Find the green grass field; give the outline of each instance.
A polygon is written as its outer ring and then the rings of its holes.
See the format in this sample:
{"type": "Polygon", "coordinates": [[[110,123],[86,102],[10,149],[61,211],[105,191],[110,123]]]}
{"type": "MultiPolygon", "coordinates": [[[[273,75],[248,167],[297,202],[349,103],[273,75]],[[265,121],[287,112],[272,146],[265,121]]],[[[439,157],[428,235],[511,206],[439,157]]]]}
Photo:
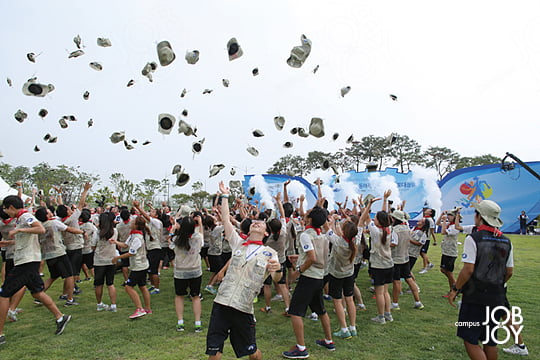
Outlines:
{"type": "MultiPolygon", "coordinates": [[[[121,285],[123,277],[118,273],[116,279],[119,309],[117,313],[97,312],[92,282],[82,282],[83,294],[79,296],[80,306],[60,309],[74,316],[63,335],[54,336],[55,326],[52,316],[44,307],[34,305],[29,294],[25,295],[20,307],[24,309],[16,323],[6,322],[5,332],[7,344],[0,346],[0,359],[195,359],[205,359],[205,333],[193,333],[193,319],[190,302],[186,301],[186,331],[182,333],[175,332],[176,320],[174,302],[173,269],[161,272],[162,294],[152,295],[152,307],[155,313],[136,320],[127,319],[135,309],[121,285]]],[[[462,342],[455,334],[458,310],[450,306],[445,298],[440,297],[447,292],[447,279],[438,271],[437,266],[426,274],[418,275],[422,262],[416,264],[414,272],[421,289],[421,299],[426,307],[421,311],[413,309],[413,300],[409,293],[400,298],[401,310],[394,313],[395,322],[382,325],[371,323],[370,319],[375,313],[375,301],[368,290],[369,282],[366,269],[361,270],[357,282],[362,292],[368,311],[358,313],[357,325],[359,336],[350,340],[335,339],[337,350],[332,353],[315,345],[314,341],[322,336],[322,330],[319,322],[305,319],[306,342],[312,359],[357,359],[374,360],[405,359],[467,359],[462,342]]],[[[523,334],[530,353],[529,359],[540,358],[538,346],[540,342],[540,317],[539,313],[540,293],[534,290],[540,271],[537,258],[540,253],[540,236],[511,236],[514,246],[515,266],[508,293],[511,305],[521,307],[524,320],[523,334]]],[[[280,315],[283,310],[283,302],[272,302],[273,312],[268,315],[257,310],[265,303],[262,299],[255,305],[257,322],[257,341],[265,359],[280,359],[282,352],[289,349],[295,342],[290,320],[280,315]]],[[[207,327],[213,296],[204,293],[203,310],[203,325],[207,327]]],[[[431,246],[429,253],[431,261],[438,266],[440,258],[440,246],[431,246]]],[[[57,281],[47,292],[56,300],[61,292],[61,282],[57,281]]],[[[334,330],[338,325],[331,302],[326,302],[334,330]]],[[[233,351],[227,342],[222,359],[235,359],[233,351]]],[[[500,348],[498,356],[502,359],[518,358],[514,355],[506,355],[500,348]]],[[[462,268],[458,259],[456,273],[462,268]]],[[[58,299],[57,304],[62,307],[63,302],[58,299]]],[[[205,271],[203,285],[208,276],[205,271]]],[[[106,294],[103,300],[109,301],[106,294]]]]}

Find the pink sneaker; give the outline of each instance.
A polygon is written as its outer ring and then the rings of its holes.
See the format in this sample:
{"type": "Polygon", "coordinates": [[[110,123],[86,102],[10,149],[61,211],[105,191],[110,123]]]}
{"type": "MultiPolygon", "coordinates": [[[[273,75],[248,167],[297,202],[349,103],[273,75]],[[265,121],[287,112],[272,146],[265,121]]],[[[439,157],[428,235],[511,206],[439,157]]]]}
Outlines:
{"type": "Polygon", "coordinates": [[[153,314],[153,311],[150,309],[144,309],[144,312],[147,314],[153,314]]]}
{"type": "Polygon", "coordinates": [[[143,309],[136,309],[134,313],[128,317],[131,319],[133,319],[141,317],[147,314],[147,312],[143,309]]]}

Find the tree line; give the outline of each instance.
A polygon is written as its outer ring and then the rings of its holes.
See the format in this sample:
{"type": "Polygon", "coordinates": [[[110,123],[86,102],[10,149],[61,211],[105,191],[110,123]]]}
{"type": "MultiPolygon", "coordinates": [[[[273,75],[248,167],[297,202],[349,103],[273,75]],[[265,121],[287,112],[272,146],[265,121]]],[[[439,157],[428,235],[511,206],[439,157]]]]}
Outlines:
{"type": "Polygon", "coordinates": [[[286,174],[292,176],[304,176],[315,169],[324,168],[328,166],[333,167],[339,173],[352,170],[360,171],[363,165],[369,164],[376,170],[383,170],[383,167],[390,166],[397,167],[400,172],[408,172],[414,164],[437,170],[440,179],[450,172],[462,168],[489,164],[500,163],[501,159],[490,154],[472,157],[463,157],[453,150],[446,147],[430,146],[424,152],[416,140],[410,138],[406,135],[394,134],[386,138],[372,135],[366,136],[358,141],[350,141],[350,145],[334,153],[327,153],[319,151],[309,152],[306,157],[295,155],[287,155],[280,158],[266,171],[270,174],[286,174]]]}

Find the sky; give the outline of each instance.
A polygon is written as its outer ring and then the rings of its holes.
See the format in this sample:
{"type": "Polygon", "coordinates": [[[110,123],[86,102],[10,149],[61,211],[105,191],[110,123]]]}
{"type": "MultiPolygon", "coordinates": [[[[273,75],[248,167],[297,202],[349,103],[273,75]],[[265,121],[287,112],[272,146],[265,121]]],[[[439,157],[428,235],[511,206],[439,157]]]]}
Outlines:
{"type": "Polygon", "coordinates": [[[418,141],[424,151],[429,146],[445,146],[464,156],[492,155],[503,157],[507,150],[525,161],[537,161],[540,105],[540,1],[473,1],[334,1],[303,0],[266,2],[233,0],[167,1],[18,1],[2,3],[0,70],[0,162],[31,167],[41,162],[57,165],[79,166],[84,171],[100,175],[104,186],[110,174],[119,171],[136,184],[146,178],[176,180],[171,170],[178,163],[191,175],[191,182],[170,192],[189,192],[194,181],[201,180],[209,192],[215,191],[219,180],[241,179],[244,174],[263,174],[281,157],[289,154],[305,156],[310,151],[334,152],[345,147],[347,136],[403,134],[418,141]],[[146,62],[157,61],[156,43],[167,39],[177,55],[173,64],[157,67],[152,84],[140,73],[146,62]],[[198,138],[178,134],[176,127],[169,136],[158,133],[158,114],[169,113],[197,127],[198,138]],[[299,45],[302,33],[312,41],[312,51],[301,69],[289,67],[286,62],[293,46],[299,45]],[[303,138],[289,134],[291,127],[307,127],[312,117],[324,118],[326,136],[303,138]],[[43,98],[24,96],[21,86],[34,75],[40,83],[55,85],[55,90],[43,98]],[[115,131],[125,131],[127,140],[137,139],[134,150],[126,150],[122,144],[112,144],[108,137],[115,131]],[[244,56],[229,62],[226,43],[235,36],[244,52],[244,56]],[[77,49],[72,39],[80,34],[85,55],[68,60],[69,53],[77,49]],[[184,60],[186,50],[200,50],[200,61],[192,66],[184,60]],[[68,129],[61,129],[58,120],[64,115],[75,115],[78,121],[69,123],[68,129]],[[212,164],[223,164],[227,167],[215,177],[207,177],[212,164]],[[192,143],[205,138],[202,153],[194,156],[191,150],[192,143]],[[274,116],[285,116],[285,129],[279,132],[273,125],[274,116]],[[113,47],[103,48],[96,45],[97,37],[110,38],[113,47]],[[13,118],[19,108],[29,114],[22,124],[13,118]],[[59,139],[52,145],[42,140],[47,132],[59,139]],[[260,150],[257,158],[245,151],[250,145],[260,150]],[[255,139],[250,132],[260,128],[266,136],[255,139]],[[101,62],[103,71],[94,71],[88,63],[101,62]],[[350,93],[341,98],[340,88],[351,85],[350,93]],[[38,55],[34,64],[25,57],[30,51],[38,55]],[[50,114],[42,120],[37,114],[44,107],[50,114]],[[221,85],[223,77],[231,81],[228,89],[221,85]],[[282,147],[287,140],[295,144],[290,150],[282,147]],[[330,138],[335,131],[341,135],[335,142],[330,138]],[[135,80],[135,86],[125,87],[130,78],[135,80]],[[232,166],[237,170],[234,178],[228,173],[232,166]],[[183,98],[179,96],[185,87],[189,93],[183,98]],[[82,98],[85,91],[90,93],[89,101],[82,98]],[[214,89],[210,95],[201,93],[206,89],[214,89]],[[397,95],[397,101],[391,101],[389,94],[397,95]],[[251,75],[256,66],[260,75],[251,75]],[[179,115],[187,108],[188,117],[179,115]],[[95,125],[86,126],[91,117],[95,125]]]}

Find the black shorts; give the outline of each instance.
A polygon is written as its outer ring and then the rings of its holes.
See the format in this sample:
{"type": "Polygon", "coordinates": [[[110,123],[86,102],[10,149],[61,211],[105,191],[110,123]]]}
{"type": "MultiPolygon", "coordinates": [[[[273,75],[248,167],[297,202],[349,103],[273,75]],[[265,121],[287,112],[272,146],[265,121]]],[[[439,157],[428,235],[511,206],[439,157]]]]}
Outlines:
{"type": "Polygon", "coordinates": [[[393,266],[392,268],[382,269],[375,268],[371,268],[372,277],[374,286],[381,286],[387,284],[389,284],[393,282],[393,266]]]}
{"type": "MultiPolygon", "coordinates": [[[[285,262],[281,264],[281,269],[275,272],[280,273],[282,274],[279,281],[278,280],[278,284],[286,284],[286,271],[285,262]]],[[[265,285],[271,285],[273,280],[271,275],[270,275],[265,279],[264,284],[265,285]]]]}
{"type": "Polygon", "coordinates": [[[237,358],[253,354],[257,351],[256,338],[255,321],[252,314],[245,313],[230,307],[219,304],[214,302],[210,318],[206,342],[207,347],[206,352],[207,355],[216,355],[218,352],[223,353],[224,343],[230,333],[230,341],[237,358]]]}
{"type": "Polygon", "coordinates": [[[318,315],[322,315],[326,313],[323,300],[323,291],[324,283],[323,279],[315,279],[300,275],[297,285],[292,296],[288,312],[289,314],[304,317],[306,312],[308,305],[313,313],[314,312],[318,315]]]}
{"type": "Polygon", "coordinates": [[[105,283],[108,287],[114,284],[114,280],[115,270],[116,266],[112,264],[111,265],[99,266],[94,266],[94,286],[101,286],[105,283]]]}
{"type": "Polygon", "coordinates": [[[208,255],[208,251],[209,247],[202,247],[200,253],[201,258],[206,258],[208,255]]]}
{"type": "Polygon", "coordinates": [[[92,253],[82,255],[82,263],[89,269],[95,268],[94,267],[94,252],[90,252],[92,253]]]}
{"type": "Polygon", "coordinates": [[[146,285],[146,278],[148,271],[146,270],[142,270],[140,271],[130,271],[128,278],[128,279],[125,284],[132,287],[136,286],[140,286],[141,287],[146,285]]]}
{"type": "Polygon", "coordinates": [[[159,264],[163,259],[163,254],[162,249],[155,249],[148,251],[147,256],[149,262],[149,266],[148,273],[151,275],[157,275],[158,273],[159,268],[159,264]]]}
{"type": "Polygon", "coordinates": [[[412,270],[417,260],[417,257],[413,257],[409,256],[409,266],[411,273],[412,271],[412,270]]]}
{"type": "Polygon", "coordinates": [[[285,265],[285,267],[289,269],[293,269],[293,265],[289,258],[289,256],[286,256],[285,265]]]}
{"type": "Polygon", "coordinates": [[[1,250],[0,252],[2,260],[2,262],[5,262],[6,260],[6,250],[1,250]]]}
{"type": "Polygon", "coordinates": [[[421,253],[427,253],[429,248],[430,242],[429,238],[422,247],[421,249],[421,253]]]}
{"type": "Polygon", "coordinates": [[[456,259],[458,258],[445,255],[442,255],[441,257],[441,261],[440,268],[447,271],[452,272],[453,272],[456,259]]]}
{"type": "Polygon", "coordinates": [[[5,262],[5,274],[6,274],[12,269],[15,267],[13,259],[6,259],[5,262]]]}
{"type": "Polygon", "coordinates": [[[354,275],[343,278],[337,278],[329,274],[329,289],[328,294],[334,299],[341,299],[342,295],[346,297],[351,297],[354,293],[354,286],[355,280],[354,275]]]}
{"type": "Polygon", "coordinates": [[[393,271],[393,280],[396,281],[400,281],[401,278],[406,279],[411,278],[411,275],[409,262],[402,264],[394,264],[393,271]]]}
{"type": "Polygon", "coordinates": [[[163,259],[163,266],[169,266],[169,264],[173,259],[174,261],[175,255],[174,250],[173,250],[168,247],[162,247],[163,259]]]}
{"type": "Polygon", "coordinates": [[[359,264],[354,264],[353,278],[356,279],[360,270],[361,267],[361,263],[357,263],[359,264]]]}
{"type": "Polygon", "coordinates": [[[40,262],[30,262],[13,267],[7,274],[4,283],[0,289],[0,297],[9,298],[19,291],[22,287],[26,286],[31,293],[32,294],[38,293],[44,291],[44,284],[39,272],[40,262]]]}
{"type": "MultiPolygon", "coordinates": [[[[486,335],[486,326],[488,326],[490,330],[496,327],[497,323],[493,322],[490,315],[490,322],[486,325],[481,325],[485,322],[486,312],[486,305],[466,303],[462,303],[460,307],[459,315],[458,319],[457,336],[469,343],[475,345],[479,345],[479,341],[484,342],[486,335]]],[[[504,312],[499,310],[495,315],[496,321],[500,320],[504,312]]],[[[490,335],[490,338],[486,345],[491,346],[496,346],[496,343],[492,340],[490,335]]],[[[492,309],[496,306],[491,306],[490,309],[492,309]]]]}
{"type": "Polygon", "coordinates": [[[214,273],[218,272],[222,269],[225,264],[221,255],[207,255],[210,266],[210,271],[214,273]]]}
{"type": "Polygon", "coordinates": [[[188,294],[187,288],[189,287],[190,290],[189,295],[193,297],[200,295],[200,292],[202,280],[202,276],[198,276],[200,277],[189,279],[180,279],[174,278],[175,295],[180,296],[184,296],[188,294]]]}
{"type": "Polygon", "coordinates": [[[222,260],[224,265],[229,261],[232,255],[232,252],[224,252],[221,254],[222,260]]]}
{"type": "Polygon", "coordinates": [[[79,276],[82,265],[82,249],[77,249],[75,250],[67,250],[66,253],[71,263],[72,271],[73,271],[72,275],[75,276],[79,276]]]}
{"type": "Polygon", "coordinates": [[[73,272],[71,263],[69,259],[66,254],[61,256],[51,259],[46,260],[47,264],[50,274],[50,279],[56,279],[61,276],[63,280],[64,279],[73,276],[73,272]]]}
{"type": "MultiPolygon", "coordinates": [[[[128,257],[121,259],[121,266],[122,268],[127,267],[125,268],[129,267],[130,263],[130,261],[129,257],[128,257]]],[[[128,252],[120,252],[120,255],[127,253],[128,252]]]]}

